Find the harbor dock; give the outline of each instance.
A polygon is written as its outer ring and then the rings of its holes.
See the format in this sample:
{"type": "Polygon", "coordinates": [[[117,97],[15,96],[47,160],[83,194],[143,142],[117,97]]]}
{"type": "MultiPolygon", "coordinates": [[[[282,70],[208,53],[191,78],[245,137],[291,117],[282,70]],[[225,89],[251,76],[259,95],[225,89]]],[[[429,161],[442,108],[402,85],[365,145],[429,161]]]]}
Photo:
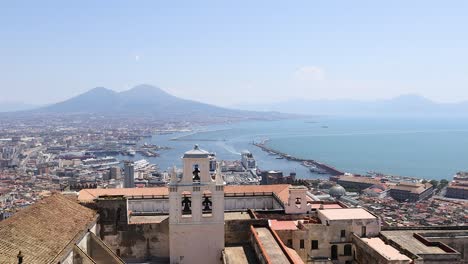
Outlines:
{"type": "Polygon", "coordinates": [[[345,174],[345,172],[339,170],[332,166],[313,160],[304,159],[292,156],[288,154],[271,148],[265,145],[265,141],[261,143],[251,143],[254,145],[260,148],[264,151],[277,155],[282,158],[292,161],[300,162],[304,164],[310,164],[332,176],[336,176],[345,174]]]}

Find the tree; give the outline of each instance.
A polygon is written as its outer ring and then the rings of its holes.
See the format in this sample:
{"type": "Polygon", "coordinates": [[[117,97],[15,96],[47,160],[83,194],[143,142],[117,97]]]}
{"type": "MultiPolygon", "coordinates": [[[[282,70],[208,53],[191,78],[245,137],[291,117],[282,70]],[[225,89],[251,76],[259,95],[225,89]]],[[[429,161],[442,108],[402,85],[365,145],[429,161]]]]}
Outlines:
{"type": "Polygon", "coordinates": [[[434,188],[438,188],[437,187],[439,183],[437,180],[431,180],[429,183],[433,185],[434,188]]]}
{"type": "Polygon", "coordinates": [[[422,179],[422,184],[428,183],[426,182],[428,181],[424,179],[423,181],[422,179]]]}
{"type": "Polygon", "coordinates": [[[441,181],[440,179],[440,184],[441,188],[442,188],[448,185],[449,182],[447,181],[449,180],[443,179],[441,181]]]}

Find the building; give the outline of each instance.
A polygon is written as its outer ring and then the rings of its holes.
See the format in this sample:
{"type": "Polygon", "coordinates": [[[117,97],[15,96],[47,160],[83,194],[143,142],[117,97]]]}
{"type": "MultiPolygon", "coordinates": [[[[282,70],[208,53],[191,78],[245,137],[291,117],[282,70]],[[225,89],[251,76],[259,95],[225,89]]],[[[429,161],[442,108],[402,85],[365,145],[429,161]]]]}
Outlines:
{"type": "Polygon", "coordinates": [[[276,184],[283,184],[287,183],[288,184],[292,184],[295,180],[296,176],[296,172],[291,172],[289,176],[284,176],[282,171],[277,171],[271,170],[273,171],[262,171],[261,174],[262,179],[261,180],[261,184],[263,185],[276,184]]]}
{"type": "Polygon", "coordinates": [[[210,153],[203,150],[196,145],[193,150],[187,151],[183,157],[183,175],[179,179],[175,171],[173,171],[169,185],[169,241],[170,263],[174,264],[179,263],[219,263],[223,252],[225,243],[224,226],[224,182],[219,168],[213,180],[210,171],[210,153]]]}
{"type": "Polygon", "coordinates": [[[445,196],[449,198],[464,199],[468,199],[468,177],[467,173],[457,173],[454,177],[453,181],[451,182],[450,183],[446,190],[446,194],[445,196]]]}
{"type": "Polygon", "coordinates": [[[126,161],[124,164],[124,188],[134,188],[135,186],[135,177],[134,172],[135,170],[133,162],[129,161],[126,161]]]}
{"type": "Polygon", "coordinates": [[[410,258],[415,263],[463,263],[468,263],[468,241],[466,237],[467,232],[466,227],[435,227],[433,228],[415,228],[386,230],[382,231],[380,236],[385,243],[390,245],[410,258]]]}
{"type": "Polygon", "coordinates": [[[394,199],[401,202],[405,201],[410,202],[416,202],[427,198],[433,195],[433,188],[432,184],[428,183],[423,184],[415,183],[417,184],[411,183],[402,182],[397,184],[390,187],[390,196],[394,199]]]}
{"type": "MultiPolygon", "coordinates": [[[[0,263],[129,263],[269,263],[356,264],[379,263],[386,264],[467,263],[467,226],[420,228],[395,228],[382,231],[379,217],[362,208],[347,208],[345,204],[333,201],[315,201],[306,187],[283,184],[254,186],[250,185],[225,186],[218,163],[212,171],[210,161],[215,157],[197,146],[183,155],[183,169],[180,175],[175,167],[170,174],[170,182],[168,186],[150,188],[130,188],[84,189],[79,192],[78,203],[61,195],[53,195],[18,213],[0,224],[0,263]],[[3,260],[2,250],[7,250],[7,256],[3,260]],[[40,261],[32,260],[40,257],[40,261]]],[[[336,189],[338,195],[342,193],[341,187],[336,189]]]]}
{"type": "Polygon", "coordinates": [[[243,166],[246,170],[249,170],[256,169],[257,165],[256,166],[256,161],[253,156],[251,152],[247,151],[243,151],[241,154],[241,162],[243,166]]]}
{"type": "Polygon", "coordinates": [[[336,179],[337,183],[338,184],[347,189],[361,191],[374,185],[382,184],[381,179],[362,176],[354,175],[342,175],[344,176],[335,177],[332,179],[336,179]]]}
{"type": "Polygon", "coordinates": [[[84,207],[60,194],[55,194],[25,209],[21,210],[9,218],[0,222],[0,263],[25,263],[29,264],[60,263],[80,264],[89,263],[102,263],[117,264],[124,263],[99,237],[98,216],[95,211],[84,207]]]}
{"type": "Polygon", "coordinates": [[[353,234],[352,239],[354,246],[354,258],[358,264],[408,264],[412,263],[412,259],[405,255],[395,248],[388,244],[379,237],[368,238],[364,237],[360,237],[353,234]]]}
{"type": "Polygon", "coordinates": [[[110,179],[120,179],[121,177],[121,171],[120,167],[114,166],[116,167],[111,167],[109,170],[109,175],[110,179]]]}
{"type": "Polygon", "coordinates": [[[334,198],[339,199],[341,197],[346,195],[346,189],[341,186],[337,184],[338,185],[335,185],[329,189],[329,195],[334,198]]]}

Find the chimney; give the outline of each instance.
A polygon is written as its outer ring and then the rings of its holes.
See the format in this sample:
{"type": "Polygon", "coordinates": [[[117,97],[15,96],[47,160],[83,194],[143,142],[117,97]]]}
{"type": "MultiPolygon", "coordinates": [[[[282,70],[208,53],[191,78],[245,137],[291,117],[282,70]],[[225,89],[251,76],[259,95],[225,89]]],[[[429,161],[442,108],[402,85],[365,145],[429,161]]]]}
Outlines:
{"type": "Polygon", "coordinates": [[[17,256],[18,262],[18,264],[22,264],[23,262],[23,256],[20,250],[17,256]]]}

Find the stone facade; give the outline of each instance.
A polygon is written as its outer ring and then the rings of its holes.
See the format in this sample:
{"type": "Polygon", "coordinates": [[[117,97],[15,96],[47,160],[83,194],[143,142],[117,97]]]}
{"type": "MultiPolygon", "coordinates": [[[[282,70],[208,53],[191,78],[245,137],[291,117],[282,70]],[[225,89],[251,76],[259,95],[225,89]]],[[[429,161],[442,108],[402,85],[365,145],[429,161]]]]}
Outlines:
{"type": "Polygon", "coordinates": [[[196,145],[194,149],[185,153],[183,159],[183,177],[178,180],[175,170],[171,176],[171,181],[169,185],[169,202],[170,206],[169,229],[170,259],[170,263],[220,263],[222,259],[222,253],[225,244],[224,209],[224,182],[220,173],[219,167],[214,180],[210,172],[210,153],[201,150],[196,145]]]}

